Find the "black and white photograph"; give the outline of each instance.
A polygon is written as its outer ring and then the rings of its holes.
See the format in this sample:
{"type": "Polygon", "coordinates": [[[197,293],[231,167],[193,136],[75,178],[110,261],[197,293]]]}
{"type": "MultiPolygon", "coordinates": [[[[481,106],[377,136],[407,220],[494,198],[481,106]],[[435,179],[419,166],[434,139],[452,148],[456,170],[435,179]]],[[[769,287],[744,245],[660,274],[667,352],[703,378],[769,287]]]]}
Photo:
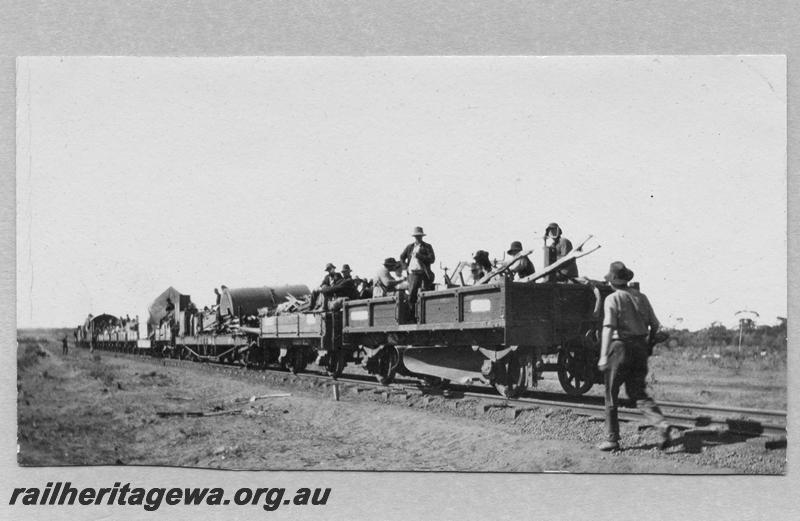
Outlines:
{"type": "Polygon", "coordinates": [[[17,462],[21,466],[153,466],[227,470],[380,471],[503,473],[784,475],[787,468],[787,61],[780,55],[607,55],[603,56],[139,57],[57,56],[16,59],[17,462]]]}

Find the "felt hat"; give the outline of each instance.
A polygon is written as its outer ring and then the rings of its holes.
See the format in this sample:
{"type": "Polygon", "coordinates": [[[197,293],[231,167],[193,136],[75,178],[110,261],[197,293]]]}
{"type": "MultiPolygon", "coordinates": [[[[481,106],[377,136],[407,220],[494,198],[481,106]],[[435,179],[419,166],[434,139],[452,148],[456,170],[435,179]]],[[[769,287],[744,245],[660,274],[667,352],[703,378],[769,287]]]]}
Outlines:
{"type": "Polygon", "coordinates": [[[605,276],[604,279],[612,284],[623,285],[630,281],[634,277],[634,272],[626,267],[622,261],[615,261],[610,264],[609,271],[605,276]]]}
{"type": "Polygon", "coordinates": [[[473,258],[473,259],[477,261],[477,260],[482,259],[489,260],[489,254],[487,251],[483,250],[479,250],[474,253],[473,258]]]}
{"type": "Polygon", "coordinates": [[[553,222],[549,224],[548,224],[545,231],[545,235],[546,235],[548,231],[552,229],[556,230],[556,235],[559,236],[563,233],[560,227],[557,223],[553,222]]]}
{"type": "Polygon", "coordinates": [[[509,250],[507,252],[508,254],[513,255],[522,251],[522,246],[520,241],[513,241],[510,246],[509,250]]]}
{"type": "Polygon", "coordinates": [[[335,271],[336,267],[331,263],[328,263],[325,267],[324,271],[328,271],[332,269],[334,269],[335,271]]]}
{"type": "Polygon", "coordinates": [[[390,257],[385,259],[383,265],[388,269],[396,269],[400,267],[401,267],[401,263],[398,261],[393,257],[390,257]]]}
{"type": "Polygon", "coordinates": [[[340,271],[345,272],[350,272],[352,271],[349,265],[350,264],[343,264],[342,270],[340,271]]]}
{"type": "Polygon", "coordinates": [[[424,232],[422,227],[418,226],[417,225],[414,229],[412,234],[411,235],[415,237],[418,236],[424,236],[426,235],[424,232]]]}

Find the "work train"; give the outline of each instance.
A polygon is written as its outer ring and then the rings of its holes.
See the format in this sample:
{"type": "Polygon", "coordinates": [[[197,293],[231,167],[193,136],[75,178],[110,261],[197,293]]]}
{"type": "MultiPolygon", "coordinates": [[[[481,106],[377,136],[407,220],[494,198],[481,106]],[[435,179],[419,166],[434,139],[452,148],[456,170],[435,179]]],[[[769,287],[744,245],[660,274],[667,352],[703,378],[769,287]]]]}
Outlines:
{"type": "Polygon", "coordinates": [[[602,383],[602,374],[596,367],[599,356],[603,301],[613,290],[601,282],[582,279],[565,283],[545,279],[566,263],[592,252],[582,252],[582,245],[526,282],[511,281],[504,274],[513,260],[492,272],[498,276],[483,285],[460,285],[449,279],[433,290],[420,292],[415,310],[410,310],[404,291],[385,297],[345,300],[337,310],[281,311],[281,307],[311,293],[304,285],[232,289],[224,288],[218,306],[198,312],[189,297],[170,287],[150,305],[146,332],[120,326],[119,319],[110,315],[91,317],[75,331],[79,345],[101,349],[205,361],[242,364],[257,368],[281,366],[300,373],[313,361],[334,377],[341,375],[347,364],[359,364],[386,385],[397,375],[419,378],[434,384],[483,382],[494,386],[503,396],[512,397],[535,386],[544,371],[556,371],[562,388],[570,395],[583,395],[596,383],[602,383]]]}

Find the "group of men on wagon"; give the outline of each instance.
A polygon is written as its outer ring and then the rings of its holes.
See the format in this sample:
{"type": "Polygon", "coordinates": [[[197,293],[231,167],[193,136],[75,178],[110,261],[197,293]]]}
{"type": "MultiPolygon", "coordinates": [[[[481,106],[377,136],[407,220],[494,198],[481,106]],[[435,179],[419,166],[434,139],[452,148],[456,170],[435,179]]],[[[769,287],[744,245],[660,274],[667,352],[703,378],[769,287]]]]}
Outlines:
{"type": "MultiPolygon", "coordinates": [[[[628,285],[634,274],[621,261],[611,263],[605,280],[615,291],[605,299],[601,346],[598,367],[604,374],[606,415],[606,440],[597,447],[605,451],[619,449],[620,434],[618,417],[619,395],[620,387],[624,384],[628,395],[643,411],[647,420],[657,428],[663,449],[670,442],[670,428],[656,403],[646,393],[647,360],[655,343],[659,340],[659,322],[647,297],[636,288],[628,285]]],[[[373,296],[382,296],[405,290],[408,294],[408,302],[413,314],[419,291],[433,289],[434,277],[431,267],[436,258],[433,247],[423,240],[425,233],[421,227],[416,227],[412,234],[414,241],[406,246],[398,259],[387,257],[373,280],[373,296]],[[403,268],[407,271],[407,278],[402,277],[403,268]]],[[[345,264],[341,274],[336,273],[335,266],[329,263],[326,267],[327,274],[320,288],[312,296],[312,303],[319,294],[329,294],[342,298],[355,296],[349,266],[345,264]]],[[[545,262],[548,266],[568,255],[573,248],[557,223],[550,223],[545,230],[545,262]]],[[[505,264],[505,275],[511,279],[521,280],[534,274],[536,270],[528,256],[523,254],[523,247],[520,241],[513,241],[507,251],[513,262],[505,264]]],[[[497,261],[491,262],[488,251],[478,250],[473,256],[473,262],[470,266],[473,284],[481,283],[486,275],[496,270],[497,261]]],[[[558,282],[570,282],[579,278],[575,261],[567,263],[552,274],[550,280],[558,282]]]]}
{"type": "MultiPolygon", "coordinates": [[[[365,296],[379,297],[389,295],[399,291],[407,291],[409,304],[414,307],[419,291],[433,289],[435,276],[431,267],[436,258],[433,247],[422,239],[426,236],[422,227],[414,227],[412,234],[414,241],[406,246],[401,253],[399,259],[387,257],[371,281],[371,295],[365,296]],[[408,274],[404,278],[403,269],[408,274]]],[[[312,306],[316,305],[322,294],[335,302],[345,298],[355,298],[362,296],[356,287],[356,282],[361,279],[353,279],[349,265],[344,264],[340,274],[331,262],[325,266],[326,275],[318,289],[313,291],[311,297],[312,306]]],[[[567,255],[572,249],[572,243],[564,236],[558,223],[550,223],[545,230],[544,239],[547,253],[546,264],[551,264],[567,255]]],[[[512,280],[521,280],[535,273],[534,264],[527,255],[519,255],[524,251],[521,241],[513,241],[506,253],[515,260],[505,271],[504,275],[512,280]]],[[[501,263],[491,260],[488,251],[478,250],[473,255],[473,261],[470,266],[471,284],[478,284],[501,263]]],[[[562,282],[570,282],[578,277],[577,265],[571,261],[553,275],[551,280],[562,282]]]]}

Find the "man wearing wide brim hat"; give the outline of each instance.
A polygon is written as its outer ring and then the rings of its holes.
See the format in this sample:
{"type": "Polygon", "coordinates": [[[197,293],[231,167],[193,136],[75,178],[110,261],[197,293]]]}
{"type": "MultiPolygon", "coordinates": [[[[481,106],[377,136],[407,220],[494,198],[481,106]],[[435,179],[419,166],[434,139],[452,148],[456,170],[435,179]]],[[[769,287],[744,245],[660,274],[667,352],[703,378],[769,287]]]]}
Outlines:
{"type": "Polygon", "coordinates": [[[407,287],[405,280],[401,276],[402,264],[393,257],[385,258],[382,266],[377,272],[374,281],[372,297],[378,297],[386,296],[407,287]]]}
{"type": "Polygon", "coordinates": [[[319,287],[329,287],[333,285],[342,278],[342,275],[336,271],[336,266],[331,263],[327,263],[324,270],[326,274],[319,287]]]}
{"type": "Polygon", "coordinates": [[[383,266],[392,271],[398,270],[402,268],[402,263],[393,257],[388,257],[383,261],[383,266]]]}
{"type": "Polygon", "coordinates": [[[634,272],[628,268],[620,261],[615,262],[611,263],[608,273],[603,277],[607,282],[613,286],[618,286],[623,287],[634,278],[634,272]]]}
{"type": "Polygon", "coordinates": [[[318,289],[312,290],[310,297],[310,306],[312,310],[322,306],[322,302],[320,302],[320,295],[324,292],[329,292],[330,288],[334,287],[338,282],[342,280],[342,275],[336,271],[336,266],[332,263],[328,262],[323,270],[327,272],[318,289]]]}
{"type": "Polygon", "coordinates": [[[615,290],[604,302],[604,316],[600,358],[597,367],[604,372],[607,439],[597,447],[602,451],[617,450],[619,446],[618,398],[620,388],[624,383],[627,394],[643,412],[646,420],[658,429],[661,447],[665,448],[669,441],[669,427],[656,403],[646,392],[647,361],[659,327],[659,322],[647,297],[642,293],[628,286],[634,275],[633,271],[627,268],[623,262],[618,261],[611,263],[605,279],[615,290]]]}
{"type": "Polygon", "coordinates": [[[478,265],[483,273],[488,273],[492,271],[494,267],[490,258],[489,252],[484,250],[477,250],[473,255],[474,263],[478,264],[478,265]]]}
{"type": "Polygon", "coordinates": [[[416,241],[406,246],[400,256],[400,260],[407,268],[408,272],[409,300],[409,304],[412,315],[415,315],[415,309],[418,293],[421,289],[425,290],[433,288],[434,275],[430,267],[435,260],[434,250],[431,245],[421,239],[425,234],[422,227],[416,226],[413,231],[412,235],[416,241]]]}
{"type": "MultiPolygon", "coordinates": [[[[513,264],[508,269],[511,279],[515,278],[520,279],[532,275],[535,271],[532,261],[531,262],[527,255],[521,257],[513,264]]],[[[523,249],[520,241],[513,241],[507,251],[507,253],[513,257],[517,256],[523,249]]]]}
{"type": "Polygon", "coordinates": [[[328,299],[328,310],[334,310],[340,308],[341,304],[344,299],[354,299],[358,298],[358,293],[355,282],[351,275],[352,270],[348,264],[343,264],[341,272],[338,279],[330,286],[320,288],[319,292],[328,299]]]}

